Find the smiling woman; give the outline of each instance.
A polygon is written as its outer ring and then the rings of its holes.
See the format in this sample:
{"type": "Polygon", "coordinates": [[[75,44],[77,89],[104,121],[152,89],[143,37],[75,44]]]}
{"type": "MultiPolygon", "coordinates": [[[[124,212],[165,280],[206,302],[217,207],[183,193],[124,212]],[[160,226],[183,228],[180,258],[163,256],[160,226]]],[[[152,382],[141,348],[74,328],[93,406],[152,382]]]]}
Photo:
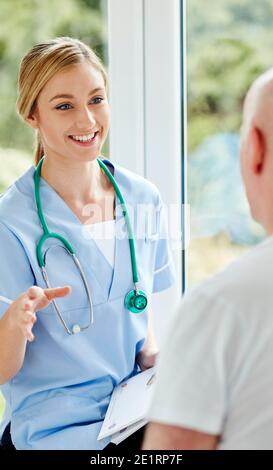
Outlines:
{"type": "MultiPolygon", "coordinates": [[[[105,87],[106,83],[106,77],[104,77],[105,85],[103,86],[99,86],[89,92],[87,98],[87,105],[90,109],[94,108],[97,109],[99,105],[99,110],[102,111],[102,107],[104,104],[104,109],[106,112],[106,106],[108,105],[105,87]],[[96,96],[99,92],[101,96],[96,96]]],[[[72,134],[68,136],[71,140],[81,147],[91,147],[91,146],[99,143],[99,130],[92,129],[83,133],[77,133],[77,135],[72,134]]],[[[70,116],[73,109],[77,109],[78,103],[78,96],[70,94],[60,93],[51,98],[49,102],[66,98],[70,100],[70,102],[59,104],[54,108],[63,112],[70,112],[70,116]]],[[[78,66],[74,73],[78,73],[78,66]]],[[[99,83],[101,80],[101,76],[99,76],[99,83]]],[[[108,124],[106,127],[106,132],[108,129],[108,124]]],[[[67,81],[69,82],[69,77],[67,77],[67,81]]],[[[68,82],[68,86],[70,85],[68,82]]]]}
{"type": "MultiPolygon", "coordinates": [[[[52,77],[41,90],[34,112],[26,120],[38,133],[39,137],[44,143],[49,161],[53,159],[60,164],[68,164],[68,161],[83,160],[87,162],[96,158],[106,138],[109,128],[109,106],[106,91],[106,79],[100,70],[91,63],[85,61],[81,63],[68,65],[52,77]],[[75,149],[86,148],[86,152],[76,152],[75,149]],[[69,95],[65,90],[69,90],[73,93],[69,95]],[[92,87],[92,92],[85,92],[92,87]]],[[[45,176],[48,163],[42,168],[45,176]]],[[[87,186],[90,187],[90,181],[87,186]]]]}
{"type": "Polygon", "coordinates": [[[120,382],[154,365],[157,351],[152,327],[151,310],[147,303],[153,293],[169,288],[176,279],[169,247],[163,205],[158,189],[146,179],[100,157],[103,143],[107,137],[110,111],[107,96],[107,81],[104,69],[94,51],[77,39],[62,36],[34,46],[23,58],[19,73],[19,91],[17,107],[20,117],[37,132],[38,142],[35,155],[36,167],[29,168],[8,190],[0,199],[0,283],[3,296],[14,300],[9,307],[0,303],[0,385],[8,404],[4,423],[11,422],[11,439],[17,450],[70,449],[101,449],[107,447],[111,438],[97,439],[113,389],[120,382]],[[112,226],[110,252],[106,237],[99,244],[95,237],[86,237],[85,224],[105,224],[108,221],[112,226]],[[156,225],[156,240],[147,244],[149,224],[139,218],[144,214],[138,208],[152,207],[156,225]],[[142,224],[144,232],[135,239],[126,207],[127,202],[136,227],[142,224]],[[121,221],[124,229],[119,235],[121,221]]]}

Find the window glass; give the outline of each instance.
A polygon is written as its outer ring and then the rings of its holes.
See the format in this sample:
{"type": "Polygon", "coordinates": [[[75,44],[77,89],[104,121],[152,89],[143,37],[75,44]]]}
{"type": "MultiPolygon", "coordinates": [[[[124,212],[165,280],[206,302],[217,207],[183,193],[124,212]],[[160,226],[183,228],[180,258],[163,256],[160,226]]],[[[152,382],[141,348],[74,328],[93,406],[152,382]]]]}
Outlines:
{"type": "Polygon", "coordinates": [[[251,219],[249,210],[241,178],[239,160],[239,137],[243,99],[248,88],[255,78],[266,69],[272,66],[272,54],[273,34],[271,22],[273,11],[273,3],[269,0],[211,0],[208,4],[202,0],[189,0],[187,4],[187,54],[188,74],[187,79],[188,99],[188,202],[190,206],[190,242],[187,260],[187,285],[191,286],[201,281],[221,269],[264,238],[263,229],[251,219]]]}

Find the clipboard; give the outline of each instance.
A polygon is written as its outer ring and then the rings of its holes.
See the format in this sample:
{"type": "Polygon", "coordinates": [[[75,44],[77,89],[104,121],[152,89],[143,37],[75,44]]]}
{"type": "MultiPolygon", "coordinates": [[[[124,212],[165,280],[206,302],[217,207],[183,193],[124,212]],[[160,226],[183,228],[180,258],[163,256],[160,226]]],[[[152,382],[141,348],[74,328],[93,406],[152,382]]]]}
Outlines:
{"type": "Polygon", "coordinates": [[[112,394],[110,402],[99,434],[97,440],[111,436],[111,442],[117,444],[139,429],[147,423],[147,415],[152,399],[154,391],[155,375],[155,366],[132,377],[116,386],[112,394]]]}

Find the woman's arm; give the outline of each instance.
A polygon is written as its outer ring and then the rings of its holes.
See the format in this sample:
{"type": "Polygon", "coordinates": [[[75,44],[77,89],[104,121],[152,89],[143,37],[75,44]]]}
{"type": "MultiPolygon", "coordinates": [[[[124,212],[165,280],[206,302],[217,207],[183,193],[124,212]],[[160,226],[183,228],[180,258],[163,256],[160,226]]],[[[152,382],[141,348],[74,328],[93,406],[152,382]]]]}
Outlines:
{"type": "Polygon", "coordinates": [[[33,326],[37,320],[35,311],[45,308],[51,301],[54,297],[62,297],[66,295],[70,292],[70,288],[66,287],[49,289],[43,289],[34,285],[14,301],[0,320],[0,385],[4,384],[17,374],[23,363],[25,355],[27,341],[33,341],[34,337],[32,330],[33,326]]]}

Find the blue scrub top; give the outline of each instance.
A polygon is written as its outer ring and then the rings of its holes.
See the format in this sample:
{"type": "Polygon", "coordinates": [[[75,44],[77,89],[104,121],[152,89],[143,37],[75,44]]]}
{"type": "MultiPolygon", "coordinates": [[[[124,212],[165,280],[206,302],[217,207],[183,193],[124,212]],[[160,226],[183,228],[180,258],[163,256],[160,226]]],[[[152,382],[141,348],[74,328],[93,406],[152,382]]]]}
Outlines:
{"type": "MultiPolygon", "coordinates": [[[[141,349],[147,333],[147,308],[142,314],[132,314],[124,306],[124,297],[133,287],[130,253],[126,227],[119,202],[116,196],[116,233],[114,269],[110,265],[92,238],[88,236],[88,224],[82,224],[70,208],[45,180],[41,178],[40,190],[43,209],[50,230],[63,235],[73,247],[81,263],[91,289],[94,311],[94,324],[77,335],[67,335],[51,303],[46,309],[37,312],[37,321],[33,329],[35,341],[27,344],[25,358],[22,368],[14,378],[1,387],[11,413],[11,436],[16,449],[103,449],[109,442],[110,438],[96,441],[105,415],[113,388],[123,380],[137,373],[136,356],[141,349]]],[[[34,165],[12,185],[0,199],[0,294],[14,300],[32,285],[46,287],[36,258],[36,245],[42,234],[34,197],[34,165]]],[[[136,252],[141,289],[148,294],[166,289],[175,282],[175,274],[167,238],[167,231],[160,195],[156,187],[145,179],[108,161],[104,161],[116,178],[127,205],[135,234],[136,252]],[[143,207],[152,209],[155,215],[153,224],[143,223],[143,207]]],[[[57,301],[68,326],[88,324],[89,312],[87,297],[79,274],[75,269],[72,261],[56,240],[50,240],[46,249],[50,246],[47,256],[47,269],[52,286],[70,285],[73,289],[70,295],[57,301]]],[[[8,306],[0,302],[0,318],[8,306]]]]}

